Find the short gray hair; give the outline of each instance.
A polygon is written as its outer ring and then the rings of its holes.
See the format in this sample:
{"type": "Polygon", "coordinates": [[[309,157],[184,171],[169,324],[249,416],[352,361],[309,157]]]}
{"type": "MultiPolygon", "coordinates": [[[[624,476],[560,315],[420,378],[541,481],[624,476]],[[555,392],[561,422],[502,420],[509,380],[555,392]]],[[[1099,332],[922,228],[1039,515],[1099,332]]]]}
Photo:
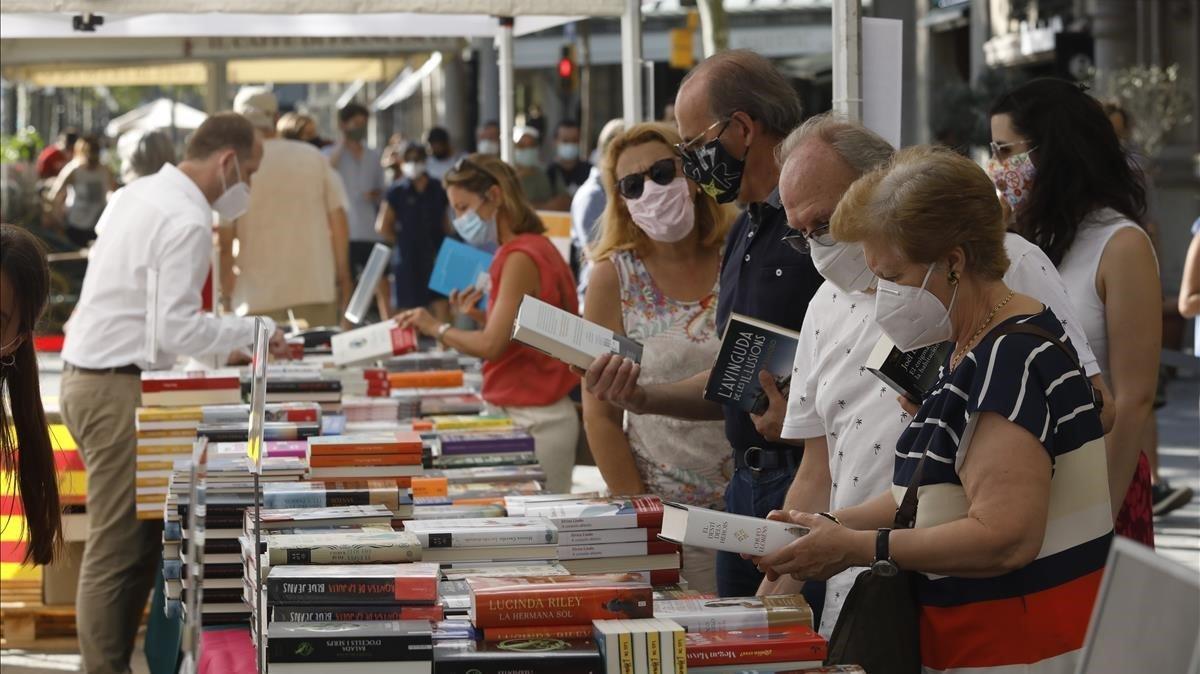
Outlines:
{"type": "Polygon", "coordinates": [[[860,124],[850,122],[831,111],[814,116],[790,132],[776,150],[778,163],[782,166],[797,148],[805,142],[815,138],[830,146],[860,177],[888,162],[896,151],[891,144],[873,131],[860,124]]]}
{"type": "Polygon", "coordinates": [[[123,158],[122,165],[122,178],[124,182],[130,182],[138,178],[157,173],[164,164],[174,164],[176,160],[174,143],[166,133],[156,130],[140,132],[130,132],[141,134],[131,143],[127,142],[127,147],[131,148],[127,157],[123,158]]]}
{"type": "Polygon", "coordinates": [[[794,128],[803,118],[801,102],[794,88],[766,57],[749,50],[728,50],[709,57],[685,76],[683,83],[702,75],[708,78],[706,91],[711,117],[719,120],[728,119],[735,112],[742,111],[761,124],[767,132],[781,138],[794,128]]]}

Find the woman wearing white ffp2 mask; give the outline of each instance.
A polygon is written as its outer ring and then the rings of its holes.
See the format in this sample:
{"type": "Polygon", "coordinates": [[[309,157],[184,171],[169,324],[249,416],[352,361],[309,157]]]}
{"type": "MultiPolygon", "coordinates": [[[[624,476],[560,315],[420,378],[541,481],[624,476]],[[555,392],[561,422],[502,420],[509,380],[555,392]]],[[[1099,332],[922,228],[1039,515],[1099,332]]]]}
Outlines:
{"type": "MultiPolygon", "coordinates": [[[[673,128],[659,124],[641,124],[613,138],[606,149],[603,177],[608,203],[600,222],[601,234],[589,252],[594,262],[586,294],[584,317],[644,344],[638,382],[643,385],[675,381],[708,370],[720,347],[715,312],[721,249],[730,220],[728,212],[686,178],[671,146],[681,141],[673,128]]],[[[723,493],[733,469],[721,422],[683,421],[667,417],[626,415],[616,406],[585,391],[583,399],[585,430],[603,476],[612,494],[657,493],[665,498],[711,507],[723,507],[723,493]]],[[[685,547],[683,554],[689,583],[700,590],[715,591],[715,554],[685,547]]]]}

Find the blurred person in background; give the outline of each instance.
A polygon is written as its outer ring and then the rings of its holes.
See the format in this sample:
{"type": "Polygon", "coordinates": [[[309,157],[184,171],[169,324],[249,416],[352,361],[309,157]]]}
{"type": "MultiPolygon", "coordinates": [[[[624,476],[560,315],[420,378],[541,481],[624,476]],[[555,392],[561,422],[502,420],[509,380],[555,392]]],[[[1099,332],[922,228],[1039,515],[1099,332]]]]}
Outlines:
{"type": "Polygon", "coordinates": [[[319,138],[319,129],[315,118],[307,114],[295,112],[289,112],[282,115],[276,125],[276,132],[280,137],[290,140],[295,140],[311,144],[319,148],[323,147],[325,143],[319,138]]]}
{"type": "Polygon", "coordinates": [[[1012,211],[1012,229],[1038,245],[1058,268],[1113,397],[1115,422],[1106,440],[1116,533],[1153,546],[1152,512],[1167,484],[1151,488],[1152,472],[1143,450],[1154,403],[1161,346],[1162,296],[1156,253],[1141,223],[1146,213],[1146,194],[1141,173],[1121,143],[1100,103],[1073,82],[1041,77],[1002,95],[991,108],[991,156],[988,171],[1012,211]]]}
{"type": "MultiPolygon", "coordinates": [[[[568,119],[558,123],[555,134],[555,159],[546,169],[552,188],[556,194],[566,193],[570,198],[589,177],[592,166],[589,162],[581,158],[580,129],[577,122],[568,119]]],[[[566,205],[557,210],[565,210],[571,206],[568,198],[566,205]]]]}
{"type": "MultiPolygon", "coordinates": [[[[646,385],[669,382],[710,369],[721,346],[715,318],[721,250],[733,215],[685,177],[674,148],[681,140],[672,126],[653,123],[637,125],[611,139],[603,161],[605,188],[614,195],[604,211],[601,234],[591,253],[595,261],[583,317],[643,344],[641,384],[646,385]]],[[[693,422],[665,416],[627,414],[622,409],[583,392],[583,417],[589,445],[611,494],[628,496],[652,493],[671,501],[723,510],[723,495],[734,468],[720,421],[693,422]]],[[[716,592],[715,550],[686,546],[683,552],[690,587],[705,592],[716,592]]]]}
{"type": "MultiPolygon", "coordinates": [[[[341,137],[338,143],[325,149],[330,162],[341,177],[346,192],[348,206],[346,210],[349,226],[349,257],[352,276],[356,283],[366,264],[375,243],[380,240],[375,231],[375,224],[386,183],[380,152],[366,145],[369,116],[367,108],[353,101],[341,109],[338,114],[341,137]]],[[[377,299],[382,308],[386,306],[386,283],[381,282],[377,299]]]]}
{"type": "Polygon", "coordinates": [[[425,141],[427,157],[425,161],[427,174],[439,182],[463,154],[454,150],[449,133],[444,127],[433,127],[426,134],[425,141]]]}
{"type": "Polygon", "coordinates": [[[392,277],[391,310],[387,314],[418,307],[426,307],[439,322],[450,321],[449,301],[430,291],[428,285],[439,249],[446,234],[450,231],[449,202],[441,183],[429,174],[425,147],[418,143],[410,142],[402,150],[401,177],[388,188],[376,225],[376,232],[392,247],[391,268],[392,277]]]}
{"type": "Polygon", "coordinates": [[[123,135],[118,144],[118,150],[121,155],[121,179],[123,184],[128,184],[139,178],[157,173],[164,164],[176,164],[175,146],[169,135],[159,130],[129,132],[125,135],[131,136],[128,140],[123,135]]]}
{"type": "MultiPolygon", "coordinates": [[[[77,593],[77,625],[84,670],[92,674],[126,674],[139,628],[162,554],[162,521],[136,519],[136,410],[141,400],[141,371],[171,369],[181,356],[201,357],[251,349],[256,336],[255,321],[249,317],[215,316],[201,309],[201,288],[211,266],[213,210],[226,221],[237,220],[249,206],[250,190],[246,183],[256,171],[263,155],[262,142],[247,119],[232,112],[210,115],[192,135],[179,166],[164,165],[156,174],[137,181],[116,193],[97,226],[98,240],[91,250],[79,301],[66,325],[60,398],[62,418],[77,444],[86,467],[89,527],[77,593]],[[155,277],[157,293],[151,300],[149,293],[155,277]]],[[[272,354],[286,356],[286,341],[267,318],[272,354]]]]}
{"type": "Polygon", "coordinates": [[[483,328],[469,331],[435,319],[424,307],[397,314],[403,325],[416,327],[421,333],[436,338],[442,345],[484,360],[482,395],[488,405],[528,430],[534,438],[537,458],[547,475],[546,486],[551,493],[570,492],[580,418],[568,394],[578,383],[578,379],[563,362],[512,341],[513,326],[522,298],[528,294],[571,313],[577,313],[575,282],[565,261],[544,233],[545,227],[526,198],[514,170],[498,158],[477,154],[463,158],[445,177],[447,195],[456,215],[453,226],[467,244],[495,253],[489,273],[490,284],[486,312],[480,312],[475,306],[483,294],[479,288],[461,289],[452,295],[451,302],[457,312],[470,315],[483,328]]]}
{"type": "Polygon", "coordinates": [[[513,131],[514,153],[512,162],[524,193],[529,202],[538,210],[553,210],[552,206],[561,201],[554,192],[547,173],[542,166],[540,155],[540,132],[533,126],[516,127],[513,131]]]}
{"type": "Polygon", "coordinates": [[[73,157],[58,175],[49,195],[53,210],[59,221],[65,224],[65,232],[72,242],[81,247],[88,245],[95,237],[95,227],[108,201],[108,194],[118,186],[111,171],[101,163],[101,150],[99,140],[94,136],[85,136],[78,139],[75,144],[73,157]]]}
{"type": "Polygon", "coordinates": [[[41,565],[52,562],[62,541],[58,480],[54,452],[41,396],[37,357],[34,347],[34,331],[47,305],[50,277],[43,246],[31,233],[17,226],[0,223],[0,396],[0,470],[16,475],[24,521],[26,544],[20,561],[41,565]]]}
{"type": "Polygon", "coordinates": [[[75,144],[80,136],[76,128],[69,128],[60,132],[53,143],[46,146],[37,157],[35,166],[38,178],[44,180],[49,180],[55,178],[72,158],[75,144]]]}
{"type": "Polygon", "coordinates": [[[476,133],[476,145],[477,153],[485,155],[496,156],[500,156],[500,128],[498,123],[492,119],[483,123],[478,129],[476,133]]]}
{"type": "Polygon", "coordinates": [[[223,221],[219,234],[221,245],[221,290],[237,315],[267,315],[277,321],[289,320],[288,311],[312,327],[337,325],[353,290],[348,257],[346,195],[338,175],[317,149],[306,143],[277,137],[278,102],[274,93],[262,87],[243,87],[235,97],[234,110],[248,120],[263,137],[263,158],[251,186],[250,208],[234,221],[223,221]],[[234,257],[233,240],[238,240],[238,253],[234,257]]]}
{"type": "MultiPolygon", "coordinates": [[[[1178,298],[1178,308],[1181,315],[1185,318],[1196,318],[1200,313],[1200,217],[1191,225],[1192,238],[1188,248],[1178,298]]],[[[1200,325],[1193,323],[1194,341],[1193,355],[1200,359],[1200,325]]]]}
{"type": "MultiPolygon", "coordinates": [[[[572,266],[578,270],[578,286],[581,310],[585,305],[584,300],[592,263],[588,253],[590,247],[598,237],[600,232],[599,222],[607,202],[600,163],[602,155],[591,165],[588,177],[573,196],[570,209],[571,216],[572,266]]],[[[623,132],[625,128],[624,119],[613,119],[606,123],[599,134],[597,151],[603,153],[612,139],[623,132]]]]}

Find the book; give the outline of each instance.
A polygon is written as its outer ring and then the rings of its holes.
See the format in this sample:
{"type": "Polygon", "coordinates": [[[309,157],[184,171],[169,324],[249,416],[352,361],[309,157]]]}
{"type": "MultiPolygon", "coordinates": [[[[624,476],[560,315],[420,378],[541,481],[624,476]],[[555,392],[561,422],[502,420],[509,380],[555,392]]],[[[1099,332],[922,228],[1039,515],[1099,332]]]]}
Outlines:
{"type": "Polygon", "coordinates": [[[277,566],[271,568],[266,581],[268,599],[273,602],[283,604],[343,605],[413,603],[430,604],[437,600],[437,587],[440,572],[436,564],[418,562],[403,564],[301,565],[277,566]]]}
{"type": "Polygon", "coordinates": [[[514,424],[511,418],[506,416],[480,415],[449,415],[435,417],[432,421],[435,430],[440,433],[447,431],[470,431],[513,428],[514,424]]]}
{"type": "Polygon", "coordinates": [[[408,605],[355,607],[333,606],[285,605],[271,605],[271,620],[281,622],[344,622],[413,620],[430,621],[439,621],[444,619],[444,608],[439,605],[408,605]]]}
{"type": "Polygon", "coordinates": [[[577,639],[588,639],[593,637],[593,627],[589,625],[542,626],[534,627],[500,627],[483,629],[483,641],[496,642],[514,639],[562,639],[566,640],[577,639]]]}
{"type": "Polygon", "coordinates": [[[534,452],[534,439],[525,429],[510,429],[508,430],[482,431],[467,433],[443,433],[439,435],[438,444],[442,455],[485,454],[534,452]]]}
{"type": "Polygon", "coordinates": [[[321,436],[307,438],[312,456],[351,454],[380,454],[413,453],[419,455],[423,452],[423,443],[419,434],[409,431],[397,431],[393,433],[367,434],[352,434],[336,436],[321,436]]]}
{"type": "Polygon", "coordinates": [[[759,372],[765,370],[775,377],[777,386],[785,390],[790,380],[799,333],[733,312],[725,328],[720,349],[705,388],[704,397],[708,400],[754,414],[761,414],[766,410],[768,401],[759,381],[759,372]]]}
{"type": "Polygon", "coordinates": [[[339,366],[397,356],[416,351],[418,347],[418,338],[414,329],[401,327],[396,319],[389,319],[372,325],[336,334],[331,337],[331,344],[334,363],[339,366]]]}
{"type": "Polygon", "coordinates": [[[658,601],[655,605],[655,617],[671,619],[683,626],[690,632],[717,632],[753,628],[796,626],[812,627],[812,612],[802,594],[787,595],[773,595],[762,597],[728,597],[713,599],[683,599],[658,601]]]}
{"type": "Polygon", "coordinates": [[[558,537],[559,546],[592,545],[638,542],[650,542],[658,540],[659,529],[635,528],[620,529],[590,530],[559,532],[558,537]]]}
{"type": "Polygon", "coordinates": [[[423,468],[420,464],[415,465],[344,466],[330,467],[312,467],[310,471],[312,478],[317,480],[328,479],[351,478],[367,479],[372,478],[408,478],[422,474],[423,468]]]}
{"type": "MultiPolygon", "coordinates": [[[[560,564],[575,574],[615,573],[641,571],[677,570],[681,567],[679,553],[672,552],[668,554],[658,554],[567,560],[560,560],[560,564]]],[[[678,581],[678,575],[675,575],[674,583],[678,581]]],[[[663,583],[655,582],[656,586],[663,583]]]]}
{"type": "MultiPolygon", "coordinates": [[[[775,662],[756,666],[741,664],[695,667],[689,667],[688,674],[780,674],[818,674],[825,671],[821,661],[793,661],[791,662],[775,662]]],[[[862,671],[860,670],[847,670],[851,671],[862,671]]]]}
{"type": "Polygon", "coordinates": [[[762,556],[775,552],[808,532],[805,527],[778,521],[752,517],[670,502],[665,502],[660,538],[676,543],[756,556],[762,556]]]}
{"type": "Polygon", "coordinates": [[[513,518],[436,520],[413,520],[405,522],[404,529],[417,537],[424,548],[475,547],[487,547],[533,545],[548,545],[557,543],[557,528],[546,518],[513,518]]]}
{"type": "Polygon", "coordinates": [[[512,339],[546,354],[553,358],[586,370],[598,356],[609,353],[640,363],[643,349],[641,344],[604,327],[533,297],[526,295],[522,300],[513,328],[512,339]]]}
{"type": "Polygon", "coordinates": [[[406,532],[367,530],[368,531],[324,534],[281,534],[267,536],[265,540],[268,562],[271,566],[292,564],[379,564],[417,561],[421,559],[421,545],[416,536],[406,532]]]}
{"type": "Polygon", "coordinates": [[[827,642],[810,627],[801,625],[763,627],[715,632],[690,632],[685,637],[688,668],[697,667],[742,664],[766,664],[801,661],[822,663],[826,658],[827,642]]]}
{"type": "Polygon", "coordinates": [[[478,288],[486,292],[477,305],[480,310],[485,310],[487,295],[488,275],[494,255],[451,238],[445,238],[438,252],[428,284],[428,288],[442,295],[449,297],[452,292],[478,288]]]}
{"type": "Polygon", "coordinates": [[[596,619],[637,618],[653,618],[652,593],[650,585],[633,574],[588,575],[499,578],[467,578],[471,597],[470,621],[478,628],[587,624],[596,619]]]}
{"type": "Polygon", "coordinates": [[[665,555],[679,551],[679,546],[672,542],[662,541],[600,544],[559,545],[557,558],[562,561],[604,558],[657,555],[665,555]]]}
{"type": "Polygon", "coordinates": [[[953,349],[953,343],[947,342],[931,345],[908,352],[904,352],[895,347],[893,342],[885,335],[881,335],[879,340],[864,364],[865,368],[893,389],[916,403],[921,403],[940,378],[940,369],[947,361],[953,349]]]}
{"type": "Polygon", "coordinates": [[[550,519],[560,531],[598,530],[620,528],[661,528],[663,509],[661,500],[656,496],[647,495],[627,498],[601,498],[554,501],[531,501],[523,503],[523,514],[530,517],[544,517],[550,519]]]}
{"type": "Polygon", "coordinates": [[[566,569],[556,562],[541,562],[485,564],[472,564],[468,563],[452,564],[447,568],[443,568],[443,579],[448,580],[461,580],[471,577],[525,577],[563,575],[570,575],[566,569]]]}
{"type": "Polygon", "coordinates": [[[141,403],[144,407],[167,406],[199,406],[208,405],[231,404],[243,402],[240,388],[217,388],[215,389],[201,389],[167,390],[159,392],[147,392],[141,394],[141,403]]]}
{"type": "Polygon", "coordinates": [[[327,663],[386,662],[413,660],[422,661],[431,660],[432,646],[432,630],[428,621],[377,621],[339,622],[306,622],[302,623],[272,622],[268,628],[267,661],[273,665],[277,663],[327,663]]]}
{"type": "Polygon", "coordinates": [[[529,638],[525,639],[512,639],[498,642],[457,640],[438,641],[433,647],[436,674],[604,674],[603,664],[595,643],[589,639],[578,640],[529,638]]]}
{"type": "Polygon", "coordinates": [[[233,387],[240,389],[240,373],[235,369],[218,369],[214,370],[180,371],[176,370],[154,371],[144,371],[140,373],[141,390],[145,393],[176,391],[218,390],[233,387]]]}
{"type": "Polygon", "coordinates": [[[314,468],[326,468],[359,466],[363,467],[378,466],[419,465],[423,462],[420,453],[385,454],[381,453],[358,454],[347,453],[338,455],[313,455],[308,463],[314,468]]]}
{"type": "Polygon", "coordinates": [[[464,374],[461,370],[432,370],[430,371],[406,372],[394,372],[389,374],[389,383],[393,389],[430,388],[446,388],[463,386],[464,374]]]}
{"type": "Polygon", "coordinates": [[[263,508],[271,510],[304,508],[308,509],[353,506],[378,505],[393,513],[407,497],[401,498],[400,490],[394,482],[380,481],[366,481],[356,485],[334,486],[338,483],[306,482],[263,484],[263,508]]]}
{"type": "Polygon", "coordinates": [[[683,628],[672,621],[651,618],[643,619],[597,620],[593,622],[594,638],[603,656],[607,674],[620,674],[624,672],[658,674],[673,674],[686,672],[682,650],[683,628]]]}
{"type": "Polygon", "coordinates": [[[502,505],[490,504],[452,504],[450,505],[420,505],[414,506],[412,519],[418,520],[429,519],[470,519],[504,517],[506,512],[502,505]]]}
{"type": "Polygon", "coordinates": [[[550,560],[556,559],[557,548],[554,544],[542,545],[491,546],[487,547],[445,547],[424,549],[422,559],[426,561],[443,563],[452,562],[527,561],[550,560]]]}
{"type": "MultiPolygon", "coordinates": [[[[290,528],[306,528],[369,524],[389,526],[393,517],[393,512],[383,505],[377,504],[311,508],[260,509],[259,513],[260,529],[267,530],[290,528]]],[[[253,508],[247,508],[244,513],[244,529],[248,532],[253,531],[253,508]]]]}
{"type": "Polygon", "coordinates": [[[318,377],[299,379],[279,379],[267,380],[266,389],[267,394],[276,393],[319,393],[342,392],[342,384],[339,380],[329,379],[323,379],[318,377]]]}

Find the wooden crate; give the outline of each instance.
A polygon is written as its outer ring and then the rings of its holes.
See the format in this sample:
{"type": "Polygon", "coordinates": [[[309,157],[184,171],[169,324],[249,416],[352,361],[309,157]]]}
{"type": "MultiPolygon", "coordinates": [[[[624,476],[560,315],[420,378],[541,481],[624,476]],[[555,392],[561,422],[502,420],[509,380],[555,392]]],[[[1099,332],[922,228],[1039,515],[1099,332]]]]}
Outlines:
{"type": "Polygon", "coordinates": [[[49,640],[73,639],[76,633],[76,615],[74,607],[47,607],[38,602],[13,602],[5,601],[0,607],[0,644],[7,648],[25,647],[49,640]]]}

